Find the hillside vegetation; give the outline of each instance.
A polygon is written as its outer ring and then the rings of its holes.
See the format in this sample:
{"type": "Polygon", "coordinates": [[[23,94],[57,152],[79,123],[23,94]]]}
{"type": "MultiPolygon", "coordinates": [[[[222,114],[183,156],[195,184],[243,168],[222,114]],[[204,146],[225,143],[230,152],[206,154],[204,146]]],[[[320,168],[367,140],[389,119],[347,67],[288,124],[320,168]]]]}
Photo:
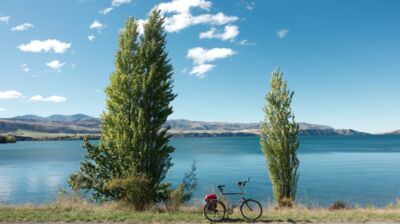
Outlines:
{"type": "MultiPolygon", "coordinates": [[[[100,133],[100,119],[82,114],[76,114],[74,115],[53,115],[46,117],[31,115],[19,116],[11,118],[0,118],[0,135],[10,134],[16,136],[18,140],[26,140],[59,139],[71,138],[74,139],[89,135],[93,138],[97,138],[100,133]]],[[[167,121],[165,125],[171,128],[170,133],[177,137],[214,137],[237,136],[255,136],[260,134],[260,123],[238,123],[216,122],[193,121],[181,119],[173,119],[167,121]]],[[[369,134],[349,129],[337,129],[324,125],[320,125],[305,123],[299,123],[300,126],[299,135],[367,135],[369,134]]]]}
{"type": "Polygon", "coordinates": [[[0,144],[3,143],[15,143],[16,141],[16,137],[11,135],[0,135],[0,144]]]}

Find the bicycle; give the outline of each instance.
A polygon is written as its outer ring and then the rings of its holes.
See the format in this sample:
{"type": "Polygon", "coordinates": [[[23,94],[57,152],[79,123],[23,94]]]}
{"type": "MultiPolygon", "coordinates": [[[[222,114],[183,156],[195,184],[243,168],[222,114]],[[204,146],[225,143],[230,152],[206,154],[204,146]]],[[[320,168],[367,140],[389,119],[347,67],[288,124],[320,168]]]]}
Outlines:
{"type": "Polygon", "coordinates": [[[258,220],[261,216],[263,211],[261,204],[257,201],[253,199],[247,199],[244,195],[244,188],[250,180],[250,176],[246,181],[238,181],[237,184],[241,192],[229,193],[225,193],[224,190],[225,185],[217,185],[218,189],[221,193],[223,200],[219,200],[216,194],[212,194],[206,195],[205,199],[206,203],[203,209],[204,216],[211,222],[218,222],[224,219],[228,210],[228,215],[233,213],[233,208],[240,207],[241,214],[246,220],[250,221],[254,221],[258,220]],[[225,197],[229,195],[241,195],[241,199],[231,206],[230,205],[227,197],[225,197]],[[226,200],[226,203],[222,202],[226,200]]]}

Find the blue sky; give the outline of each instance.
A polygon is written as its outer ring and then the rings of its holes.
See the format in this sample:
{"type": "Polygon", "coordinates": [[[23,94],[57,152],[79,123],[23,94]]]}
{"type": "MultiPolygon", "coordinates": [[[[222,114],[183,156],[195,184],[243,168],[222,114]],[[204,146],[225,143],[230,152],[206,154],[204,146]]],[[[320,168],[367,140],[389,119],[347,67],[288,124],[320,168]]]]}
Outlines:
{"type": "Polygon", "coordinates": [[[175,113],[170,117],[208,121],[251,122],[263,120],[264,95],[269,89],[268,81],[272,70],[279,65],[290,88],[295,91],[293,106],[297,121],[324,124],[339,128],[351,128],[375,133],[400,129],[400,25],[400,2],[395,0],[380,1],[376,0],[306,0],[302,1],[284,0],[168,0],[160,1],[138,0],[70,0],[66,1],[42,0],[34,1],[0,0],[0,118],[26,114],[46,115],[83,113],[98,117],[105,107],[104,89],[113,70],[118,34],[128,16],[132,16],[144,23],[147,14],[157,3],[167,18],[167,49],[174,67],[175,92],[179,95],[173,103],[175,113]]]}

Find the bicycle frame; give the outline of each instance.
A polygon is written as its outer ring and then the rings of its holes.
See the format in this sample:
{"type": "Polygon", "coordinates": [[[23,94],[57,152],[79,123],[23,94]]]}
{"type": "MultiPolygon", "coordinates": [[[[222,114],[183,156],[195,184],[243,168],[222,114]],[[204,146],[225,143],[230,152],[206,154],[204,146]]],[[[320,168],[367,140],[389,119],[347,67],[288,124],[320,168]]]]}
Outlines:
{"type": "Polygon", "coordinates": [[[246,199],[244,193],[244,187],[243,185],[239,185],[240,192],[225,192],[223,191],[223,187],[218,187],[219,190],[221,194],[223,199],[226,200],[227,209],[233,209],[241,205],[246,199]],[[227,196],[229,195],[241,195],[241,198],[235,203],[231,206],[230,205],[229,201],[227,196]]]}
{"type": "Polygon", "coordinates": [[[225,218],[229,218],[229,215],[232,215],[234,210],[236,207],[240,208],[240,213],[246,220],[254,222],[260,218],[262,214],[262,208],[261,204],[257,201],[253,199],[249,199],[245,197],[244,193],[244,189],[246,185],[250,180],[250,176],[246,181],[238,181],[237,184],[241,192],[224,192],[225,185],[218,185],[217,187],[220,193],[221,199],[220,199],[214,194],[206,195],[205,199],[206,203],[204,206],[203,211],[204,215],[209,221],[214,222],[220,221],[225,218]],[[228,196],[231,195],[240,195],[240,199],[235,203],[230,203],[228,196]]]}

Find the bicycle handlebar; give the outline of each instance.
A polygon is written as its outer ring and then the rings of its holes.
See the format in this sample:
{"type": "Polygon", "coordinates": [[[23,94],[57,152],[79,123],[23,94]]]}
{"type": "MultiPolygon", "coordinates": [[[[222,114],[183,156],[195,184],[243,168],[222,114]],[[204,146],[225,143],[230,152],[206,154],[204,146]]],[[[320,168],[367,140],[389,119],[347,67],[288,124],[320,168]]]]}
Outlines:
{"type": "MultiPolygon", "coordinates": [[[[240,186],[238,187],[245,187],[246,183],[250,181],[250,176],[248,176],[247,180],[242,181],[238,181],[238,183],[236,183],[240,186]]],[[[223,193],[223,192],[225,185],[219,185],[217,186],[219,190],[219,191],[223,193]]]]}
{"type": "Polygon", "coordinates": [[[245,187],[246,183],[250,181],[250,176],[248,176],[247,180],[243,181],[243,187],[245,187]]]}

